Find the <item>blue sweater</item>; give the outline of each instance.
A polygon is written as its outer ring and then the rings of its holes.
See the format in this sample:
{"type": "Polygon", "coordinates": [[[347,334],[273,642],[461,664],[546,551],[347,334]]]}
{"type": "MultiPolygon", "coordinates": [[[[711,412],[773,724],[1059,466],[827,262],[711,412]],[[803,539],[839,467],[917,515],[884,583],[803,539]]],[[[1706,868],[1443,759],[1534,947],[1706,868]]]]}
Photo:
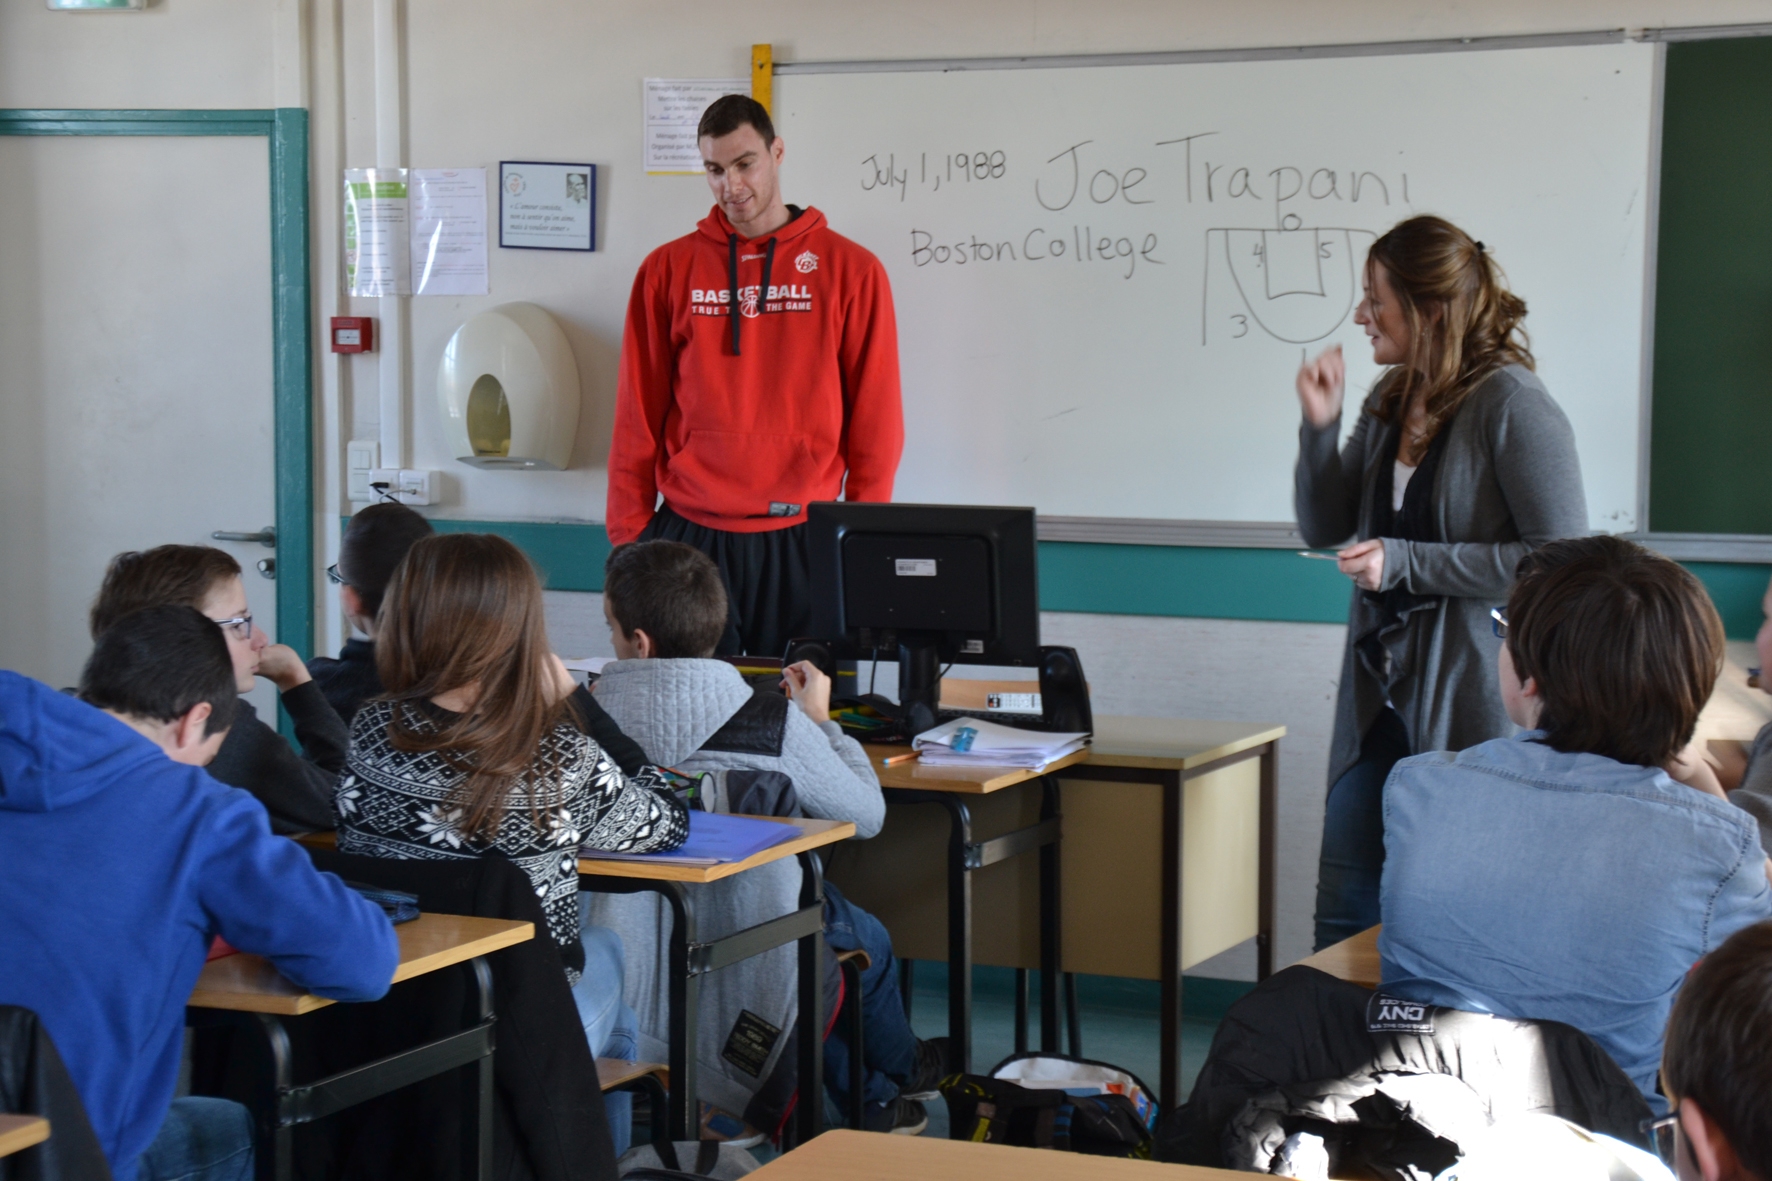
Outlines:
{"type": "Polygon", "coordinates": [[[288,979],[321,995],[350,1002],[385,995],[399,956],[394,931],[381,911],[329,874],[319,873],[295,842],[271,834],[266,811],[249,793],[217,783],[202,770],[173,762],[154,743],[106,713],[15,673],[0,672],[0,960],[0,1001],[36,1010],[64,1058],[117,1181],[134,1181],[138,1158],[161,1128],[176,1084],[182,1048],[183,1009],[216,934],[241,951],[268,956],[288,979]]]}
{"type": "Polygon", "coordinates": [[[1749,815],[1715,797],[1673,781],[1660,769],[1626,765],[1598,755],[1561,753],[1539,741],[1536,731],[1451,753],[1426,754],[1399,761],[1384,789],[1385,859],[1382,881],[1381,979],[1387,991],[1406,998],[1506,1017],[1561,1021],[1587,1033],[1624,1069],[1658,1113],[1665,1105],[1654,1087],[1667,1018],[1688,969],[1737,930],[1772,916],[1772,901],[1758,829],[1749,815]]]}

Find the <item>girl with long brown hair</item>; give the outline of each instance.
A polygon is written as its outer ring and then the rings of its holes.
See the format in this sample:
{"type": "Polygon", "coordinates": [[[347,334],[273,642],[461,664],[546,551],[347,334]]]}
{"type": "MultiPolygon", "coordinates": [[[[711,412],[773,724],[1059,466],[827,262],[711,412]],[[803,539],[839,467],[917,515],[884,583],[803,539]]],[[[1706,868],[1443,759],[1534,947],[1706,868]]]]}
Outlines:
{"type": "Polygon", "coordinates": [[[353,721],[347,767],[335,800],[340,852],[404,859],[447,859],[502,854],[529,876],[547,916],[549,932],[559,946],[593,1053],[619,1057],[637,1034],[637,1020],[621,1000],[622,954],[613,931],[581,927],[577,871],[579,848],[627,852],[665,851],[680,846],[687,835],[687,811],[654,768],[635,765],[628,775],[592,733],[612,723],[548,647],[540,585],[526,557],[512,544],[492,534],[441,534],[415,541],[387,587],[377,624],[376,663],[385,694],[364,704],[353,721]],[[610,1046],[611,1031],[626,1029],[627,1045],[610,1046]]]}
{"type": "Polygon", "coordinates": [[[1337,347],[1302,365],[1295,383],[1303,411],[1294,505],[1301,534],[1312,548],[1340,545],[1339,568],[1355,583],[1332,741],[1317,900],[1316,947],[1339,941],[1379,922],[1378,891],[1384,856],[1382,804],[1384,782],[1396,761],[1415,752],[1461,749],[1511,732],[1494,670],[1497,644],[1489,613],[1505,601],[1519,558],[1539,544],[1588,532],[1584,495],[1571,425],[1537,376],[1523,325],[1527,305],[1509,289],[1486,246],[1442,218],[1421,215],[1399,223],[1375,242],[1366,261],[1363,298],[1355,314],[1384,370],[1364,402],[1352,433],[1339,449],[1345,368],[1337,347]]]}

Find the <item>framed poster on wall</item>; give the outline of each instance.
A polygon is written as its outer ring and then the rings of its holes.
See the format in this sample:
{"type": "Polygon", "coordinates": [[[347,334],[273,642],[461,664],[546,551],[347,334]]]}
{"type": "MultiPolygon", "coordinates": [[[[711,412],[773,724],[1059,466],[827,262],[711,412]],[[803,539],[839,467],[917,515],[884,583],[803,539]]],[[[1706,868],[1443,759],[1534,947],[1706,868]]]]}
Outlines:
{"type": "Polygon", "coordinates": [[[499,246],[507,248],[589,251],[595,250],[596,165],[523,161],[504,161],[499,164],[499,246]]]}

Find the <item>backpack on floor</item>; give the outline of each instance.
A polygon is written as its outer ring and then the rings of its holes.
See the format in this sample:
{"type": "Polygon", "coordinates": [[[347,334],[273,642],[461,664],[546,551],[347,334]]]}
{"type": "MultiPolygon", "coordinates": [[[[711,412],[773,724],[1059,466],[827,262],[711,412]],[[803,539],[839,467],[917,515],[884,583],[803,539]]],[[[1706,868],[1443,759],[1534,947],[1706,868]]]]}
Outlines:
{"type": "Polygon", "coordinates": [[[1157,1111],[1148,1088],[1132,1073],[1107,1063],[1052,1054],[1029,1054],[1009,1057],[988,1075],[953,1075],[939,1085],[949,1110],[950,1138],[1110,1156],[1150,1159],[1152,1150],[1151,1124],[1157,1111]]]}

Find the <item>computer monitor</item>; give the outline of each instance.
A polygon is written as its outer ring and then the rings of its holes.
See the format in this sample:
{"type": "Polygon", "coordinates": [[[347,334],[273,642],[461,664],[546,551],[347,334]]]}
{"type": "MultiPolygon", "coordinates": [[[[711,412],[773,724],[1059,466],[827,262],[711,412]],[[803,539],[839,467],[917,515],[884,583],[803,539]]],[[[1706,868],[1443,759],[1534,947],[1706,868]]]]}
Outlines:
{"type": "Polygon", "coordinates": [[[913,734],[934,725],[942,664],[1039,665],[1040,643],[1035,517],[1033,508],[828,502],[808,506],[808,536],[812,597],[812,635],[830,644],[835,659],[867,660],[888,652],[898,657],[901,722],[913,734]]]}

